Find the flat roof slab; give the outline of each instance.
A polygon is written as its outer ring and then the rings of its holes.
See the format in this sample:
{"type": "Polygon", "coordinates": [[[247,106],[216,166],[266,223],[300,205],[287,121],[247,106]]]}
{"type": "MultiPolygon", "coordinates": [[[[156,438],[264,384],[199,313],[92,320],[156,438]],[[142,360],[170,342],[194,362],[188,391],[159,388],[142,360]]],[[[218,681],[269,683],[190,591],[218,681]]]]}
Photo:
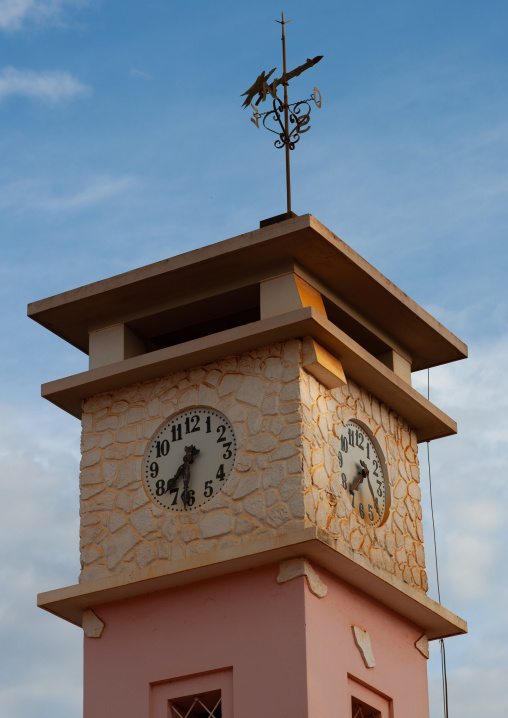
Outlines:
{"type": "Polygon", "coordinates": [[[189,301],[204,299],[217,293],[249,286],[275,274],[290,263],[296,263],[339,296],[356,312],[409,351],[414,371],[467,357],[467,346],[309,213],[257,230],[29,304],[28,316],[81,350],[88,354],[88,332],[92,329],[121,322],[128,323],[189,301]]]}

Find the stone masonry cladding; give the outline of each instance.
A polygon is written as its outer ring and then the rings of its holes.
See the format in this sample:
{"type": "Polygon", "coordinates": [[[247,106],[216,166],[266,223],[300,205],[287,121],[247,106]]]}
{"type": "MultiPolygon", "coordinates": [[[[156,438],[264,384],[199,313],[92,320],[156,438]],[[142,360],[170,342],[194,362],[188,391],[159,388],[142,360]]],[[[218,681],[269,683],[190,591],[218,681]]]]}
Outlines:
{"type": "Polygon", "coordinates": [[[350,380],[346,387],[329,391],[301,367],[301,341],[289,341],[199,367],[89,398],[83,402],[82,428],[81,495],[81,582],[266,537],[315,524],[369,559],[375,566],[387,569],[410,585],[427,590],[423,544],[416,435],[400,417],[350,380]],[[161,509],[148,500],[141,478],[142,459],[148,441],[165,419],[179,411],[196,406],[211,406],[227,415],[236,432],[238,453],[234,470],[220,494],[200,508],[179,515],[161,509]],[[338,437],[343,424],[354,417],[370,427],[386,454],[393,503],[388,521],[377,530],[362,524],[358,519],[341,484],[337,457],[338,437]]]}

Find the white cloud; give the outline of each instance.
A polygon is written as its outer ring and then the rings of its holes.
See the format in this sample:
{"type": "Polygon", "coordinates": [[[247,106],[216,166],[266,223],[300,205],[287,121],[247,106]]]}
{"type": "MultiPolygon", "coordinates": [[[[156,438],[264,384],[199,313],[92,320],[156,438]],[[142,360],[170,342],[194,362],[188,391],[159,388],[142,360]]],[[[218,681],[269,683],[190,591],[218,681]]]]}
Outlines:
{"type": "MultiPolygon", "coordinates": [[[[503,568],[506,564],[506,509],[508,502],[506,459],[508,455],[508,375],[506,371],[508,335],[470,345],[470,359],[433,369],[430,373],[430,400],[458,421],[458,436],[430,443],[433,498],[436,524],[441,596],[444,605],[468,621],[469,635],[447,640],[448,686],[452,713],[469,718],[490,712],[506,714],[506,692],[501,676],[506,674],[508,634],[506,621],[501,621],[508,594],[508,578],[503,568]]],[[[426,556],[431,586],[430,595],[436,599],[434,560],[428,486],[426,447],[420,444],[420,452],[426,556]]],[[[442,715],[441,678],[436,644],[429,665],[431,716],[437,718],[442,715]]],[[[426,395],[426,371],[415,375],[414,385],[426,395]]]]}
{"type": "Polygon", "coordinates": [[[13,31],[21,29],[26,21],[31,21],[41,23],[58,21],[61,15],[64,6],[82,6],[86,4],[86,0],[0,0],[0,29],[7,31],[13,31]]]}
{"type": "Polygon", "coordinates": [[[88,95],[92,92],[90,87],[82,83],[66,71],[46,71],[36,72],[29,70],[19,70],[13,67],[6,67],[0,71],[0,102],[10,96],[21,96],[53,104],[61,101],[70,99],[78,95],[88,95]]]}
{"type": "MultiPolygon", "coordinates": [[[[506,670],[503,660],[504,656],[496,656],[496,647],[489,643],[482,642],[476,655],[468,653],[468,663],[453,673],[450,681],[450,672],[448,672],[448,690],[450,715],[462,718],[476,718],[483,716],[496,715],[500,716],[508,714],[508,694],[506,690],[506,670]]],[[[431,718],[443,718],[442,684],[440,670],[429,677],[429,688],[431,708],[430,714],[431,718]]],[[[452,658],[451,641],[446,641],[447,663],[452,658]]],[[[440,659],[437,653],[437,644],[430,659],[440,665],[440,659]]],[[[454,640],[460,643],[463,639],[458,638],[454,640]]]]}
{"type": "MultiPolygon", "coordinates": [[[[469,460],[476,461],[485,457],[485,451],[474,451],[475,447],[481,448],[478,444],[477,434],[481,430],[483,442],[489,447],[500,441],[508,442],[508,376],[505,371],[508,348],[508,335],[496,339],[491,337],[485,342],[475,344],[470,347],[468,359],[432,369],[430,375],[430,400],[459,420],[459,435],[468,439],[470,449],[469,460]],[[488,423],[484,416],[488,414],[488,423]]],[[[426,395],[426,371],[414,375],[414,387],[426,395]]]]}
{"type": "Polygon", "coordinates": [[[77,629],[36,608],[36,593],[77,582],[79,567],[79,495],[78,484],[79,462],[79,423],[39,406],[37,420],[33,411],[18,412],[13,406],[0,405],[0,480],[2,501],[0,505],[0,643],[4,647],[0,685],[0,702],[4,718],[33,715],[80,716],[81,691],[82,633],[77,629]]]}
{"type": "MultiPolygon", "coordinates": [[[[458,422],[458,436],[432,443],[430,449],[434,502],[437,520],[440,525],[438,537],[444,601],[450,600],[454,605],[465,605],[478,598],[487,598],[493,584],[502,587],[507,579],[497,570],[504,560],[504,528],[508,498],[506,479],[506,457],[508,453],[508,376],[504,370],[508,348],[508,336],[471,346],[470,359],[431,370],[431,401],[451,415],[458,422]]],[[[421,451],[423,485],[428,485],[426,452],[421,451]]],[[[426,380],[422,374],[416,377],[415,385],[425,394],[426,380]]],[[[429,564],[431,544],[428,540],[427,551],[429,564]]],[[[427,539],[432,537],[427,530],[427,539]]]]}
{"type": "Polygon", "coordinates": [[[32,11],[34,4],[34,0],[0,0],[0,28],[5,29],[17,29],[21,23],[22,19],[32,11]]]}

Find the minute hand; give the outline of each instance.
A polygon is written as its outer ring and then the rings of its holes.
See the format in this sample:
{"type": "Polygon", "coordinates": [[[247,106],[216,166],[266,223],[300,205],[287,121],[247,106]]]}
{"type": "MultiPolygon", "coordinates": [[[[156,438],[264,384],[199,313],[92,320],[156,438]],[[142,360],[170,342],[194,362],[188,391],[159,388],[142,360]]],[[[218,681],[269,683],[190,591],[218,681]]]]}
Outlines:
{"type": "Polygon", "coordinates": [[[374,505],[378,514],[379,517],[380,515],[377,499],[375,495],[370,481],[369,474],[370,473],[364,461],[362,459],[360,462],[361,466],[362,465],[368,484],[373,500],[374,505]]]}

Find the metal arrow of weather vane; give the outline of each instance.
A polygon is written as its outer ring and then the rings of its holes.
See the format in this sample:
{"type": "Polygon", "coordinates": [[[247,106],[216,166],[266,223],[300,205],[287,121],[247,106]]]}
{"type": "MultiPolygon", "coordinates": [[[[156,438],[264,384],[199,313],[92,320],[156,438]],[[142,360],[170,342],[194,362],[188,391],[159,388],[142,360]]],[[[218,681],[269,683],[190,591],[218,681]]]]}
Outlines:
{"type": "Polygon", "coordinates": [[[321,95],[316,86],[309,99],[288,103],[288,86],[291,79],[298,76],[321,60],[323,56],[317,56],[300,65],[288,73],[286,67],[286,51],[285,24],[292,21],[285,21],[282,12],[282,21],[277,21],[282,27],[283,74],[281,78],[274,78],[271,83],[267,82],[277,68],[270,70],[266,75],[263,70],[254,83],[242,96],[246,96],[243,107],[251,106],[254,113],[250,120],[259,128],[260,117],[264,127],[278,136],[274,143],[277,148],[285,147],[286,170],[287,214],[291,215],[290,150],[294,149],[302,134],[310,129],[311,100],[319,109],[321,105],[321,95]],[[260,113],[257,106],[269,96],[273,99],[273,110],[264,113],[260,113]],[[283,86],[283,101],[277,96],[277,87],[283,86]],[[270,122],[275,125],[276,130],[269,126],[270,122]],[[254,106],[253,100],[258,95],[254,106]]]}

